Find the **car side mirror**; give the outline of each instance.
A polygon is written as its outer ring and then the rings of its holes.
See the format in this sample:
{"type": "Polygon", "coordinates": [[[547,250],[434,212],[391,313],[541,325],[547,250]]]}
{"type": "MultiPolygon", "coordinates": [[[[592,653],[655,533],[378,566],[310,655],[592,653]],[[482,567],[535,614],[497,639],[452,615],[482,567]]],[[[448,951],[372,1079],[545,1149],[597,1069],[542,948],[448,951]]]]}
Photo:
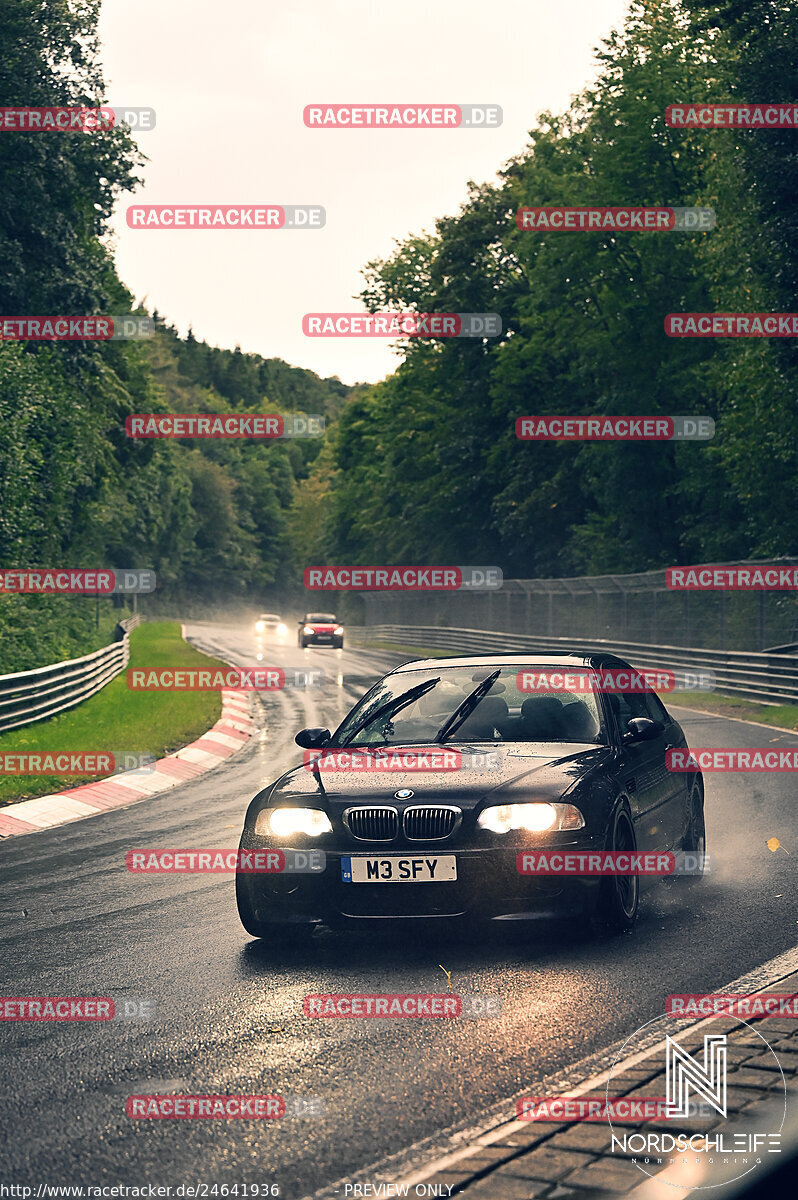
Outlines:
{"type": "Polygon", "coordinates": [[[627,731],[622,738],[625,743],[648,740],[652,740],[664,733],[665,727],[661,722],[643,717],[637,717],[630,720],[627,725],[627,731]]]}
{"type": "Polygon", "coordinates": [[[295,741],[298,746],[307,749],[313,749],[320,748],[327,744],[331,735],[329,729],[317,727],[302,729],[295,737],[295,741]]]}

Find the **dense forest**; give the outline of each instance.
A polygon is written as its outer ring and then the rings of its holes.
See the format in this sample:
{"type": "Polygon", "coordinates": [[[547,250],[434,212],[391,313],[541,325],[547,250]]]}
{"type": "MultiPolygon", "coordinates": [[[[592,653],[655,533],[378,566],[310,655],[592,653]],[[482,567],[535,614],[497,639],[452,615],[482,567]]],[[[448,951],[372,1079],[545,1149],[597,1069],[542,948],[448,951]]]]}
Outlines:
{"type": "MultiPolygon", "coordinates": [[[[794,513],[798,479],[796,343],[788,339],[669,339],[662,324],[669,311],[792,311],[798,287],[798,135],[795,130],[678,130],[664,125],[665,107],[681,101],[789,101],[798,95],[798,13],[792,0],[635,0],[625,25],[601,46],[598,77],[563,114],[530,114],[530,141],[491,183],[471,182],[460,213],[440,217],[434,233],[408,236],[389,259],[365,265],[362,302],[369,311],[498,312],[504,324],[500,339],[408,340],[399,368],[379,385],[350,387],[288,364],[182,337],[156,313],[156,335],[143,342],[0,343],[0,565],[150,566],[159,576],[159,600],[251,600],[300,586],[303,566],[313,562],[496,563],[508,578],[634,571],[675,563],[798,554],[794,513]],[[123,432],[127,414],[153,411],[308,412],[326,416],[325,438],[274,442],[132,441],[123,432]],[[514,438],[515,417],[533,414],[707,414],[716,420],[716,437],[709,443],[528,443],[514,438]],[[627,234],[518,231],[514,215],[521,205],[701,205],[715,208],[718,227],[710,233],[627,234]]],[[[0,308],[5,315],[130,312],[133,299],[116,273],[107,234],[113,205],[135,186],[146,166],[129,135],[120,128],[99,136],[6,134],[0,141],[0,308]]],[[[0,90],[6,105],[99,105],[105,99],[95,0],[6,0],[0,90]]],[[[0,673],[75,652],[94,628],[92,601],[5,597],[0,600],[0,673]]]]}
{"type": "Polygon", "coordinates": [[[650,1],[631,4],[629,21],[602,46],[598,81],[574,99],[568,113],[539,115],[527,148],[503,168],[498,185],[469,183],[469,198],[458,215],[441,218],[433,236],[413,236],[400,243],[390,260],[369,263],[362,298],[369,310],[496,311],[503,317],[504,337],[487,341],[408,341],[404,361],[392,376],[348,405],[305,486],[328,514],[309,553],[315,560],[499,563],[506,577],[542,577],[645,570],[670,564],[798,553],[798,384],[796,343],[785,339],[669,339],[662,326],[667,312],[794,312],[798,290],[798,135],[795,130],[673,130],[663,122],[667,105],[682,102],[760,101],[798,97],[798,9],[791,0],[723,0],[719,3],[650,1]],[[516,416],[544,414],[706,414],[718,428],[711,443],[528,443],[513,436],[516,416]],[[619,234],[518,231],[514,216],[521,205],[707,205],[717,212],[717,229],[707,234],[619,234]]]}
{"type": "MultiPolygon", "coordinates": [[[[156,334],[146,341],[53,343],[0,341],[0,565],[149,566],[159,575],[159,598],[176,605],[186,596],[258,599],[269,586],[294,587],[294,565],[287,549],[295,492],[321,449],[319,438],[273,442],[132,440],[124,432],[125,417],[133,412],[181,411],[313,412],[332,420],[341,412],[351,389],[275,359],[217,349],[177,332],[155,314],[156,334]]],[[[106,235],[114,201],[135,186],[140,160],[130,137],[121,128],[100,137],[69,134],[8,135],[0,139],[0,310],[4,314],[124,313],[131,310],[132,298],[116,274],[106,235]]],[[[98,4],[13,0],[5,7],[0,87],[5,104],[95,106],[104,99],[95,32],[98,4]]],[[[27,667],[79,652],[108,639],[105,609],[98,629],[94,600],[4,595],[0,601],[0,672],[27,667]]]]}

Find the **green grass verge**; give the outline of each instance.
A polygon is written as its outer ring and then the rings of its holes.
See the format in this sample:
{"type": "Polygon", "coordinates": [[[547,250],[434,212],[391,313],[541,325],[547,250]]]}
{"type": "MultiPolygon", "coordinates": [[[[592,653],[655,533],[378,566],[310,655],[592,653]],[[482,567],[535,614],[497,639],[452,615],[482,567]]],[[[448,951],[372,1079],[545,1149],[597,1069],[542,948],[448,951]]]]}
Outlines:
{"type": "MultiPolygon", "coordinates": [[[[734,717],[761,724],[796,730],[798,733],[798,705],[786,704],[764,704],[738,698],[713,693],[685,692],[663,694],[662,699],[670,706],[681,706],[707,712],[715,715],[734,717]]],[[[408,657],[421,656],[428,658],[450,657],[451,651],[387,642],[357,642],[362,648],[387,650],[405,653],[408,657]]]]}
{"type": "MultiPolygon", "coordinates": [[[[93,697],[62,715],[0,735],[0,754],[27,752],[98,752],[139,751],[161,757],[196,739],[219,719],[221,708],[220,692],[137,692],[128,690],[124,672],[93,697]]],[[[223,665],[197,651],[182,639],[179,622],[145,622],[131,633],[129,668],[174,668],[187,669],[223,665]]],[[[45,795],[96,780],[97,776],[0,776],[0,807],[18,800],[45,795]]]]}

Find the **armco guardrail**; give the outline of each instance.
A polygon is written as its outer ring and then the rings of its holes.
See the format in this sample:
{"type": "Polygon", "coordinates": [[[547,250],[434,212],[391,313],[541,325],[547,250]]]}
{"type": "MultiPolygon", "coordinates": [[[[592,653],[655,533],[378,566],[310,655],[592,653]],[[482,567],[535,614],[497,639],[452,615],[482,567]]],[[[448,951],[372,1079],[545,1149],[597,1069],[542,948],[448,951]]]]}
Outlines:
{"type": "Polygon", "coordinates": [[[92,654],[25,672],[0,676],[0,733],[45,719],[74,707],[98,692],[127,666],[129,659],[129,632],[141,622],[138,614],[119,623],[120,639],[92,654]]]}
{"type": "MultiPolygon", "coordinates": [[[[386,624],[450,627],[504,631],[519,636],[577,639],[613,639],[654,646],[710,647],[719,650],[765,652],[777,645],[783,649],[798,638],[798,593],[790,590],[695,590],[668,587],[666,568],[643,572],[609,575],[527,579],[504,578],[501,588],[478,590],[377,591],[357,593],[363,616],[351,611],[350,616],[368,626],[386,624]]],[[[762,561],[744,560],[712,564],[716,566],[798,566],[798,557],[762,561]]],[[[336,608],[331,593],[327,600],[336,608]]]]}
{"type": "Polygon", "coordinates": [[[744,652],[650,645],[602,640],[521,636],[495,631],[429,626],[371,625],[346,628],[349,641],[361,645],[377,642],[476,654],[494,651],[544,653],[548,651],[601,650],[618,654],[637,668],[650,667],[711,671],[715,679],[715,689],[718,693],[771,703],[798,702],[798,654],[778,652],[744,652]]]}

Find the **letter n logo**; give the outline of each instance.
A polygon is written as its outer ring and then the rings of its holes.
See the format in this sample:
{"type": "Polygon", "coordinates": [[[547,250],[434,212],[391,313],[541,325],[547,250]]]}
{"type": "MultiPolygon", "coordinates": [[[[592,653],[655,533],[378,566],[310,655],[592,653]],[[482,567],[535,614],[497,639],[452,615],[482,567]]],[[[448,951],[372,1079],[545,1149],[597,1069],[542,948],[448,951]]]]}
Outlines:
{"type": "Polygon", "coordinates": [[[724,1118],[727,1114],[726,1085],[726,1035],[704,1035],[703,1066],[674,1040],[666,1035],[666,1093],[668,1118],[689,1116],[689,1090],[704,1098],[724,1118]]]}

